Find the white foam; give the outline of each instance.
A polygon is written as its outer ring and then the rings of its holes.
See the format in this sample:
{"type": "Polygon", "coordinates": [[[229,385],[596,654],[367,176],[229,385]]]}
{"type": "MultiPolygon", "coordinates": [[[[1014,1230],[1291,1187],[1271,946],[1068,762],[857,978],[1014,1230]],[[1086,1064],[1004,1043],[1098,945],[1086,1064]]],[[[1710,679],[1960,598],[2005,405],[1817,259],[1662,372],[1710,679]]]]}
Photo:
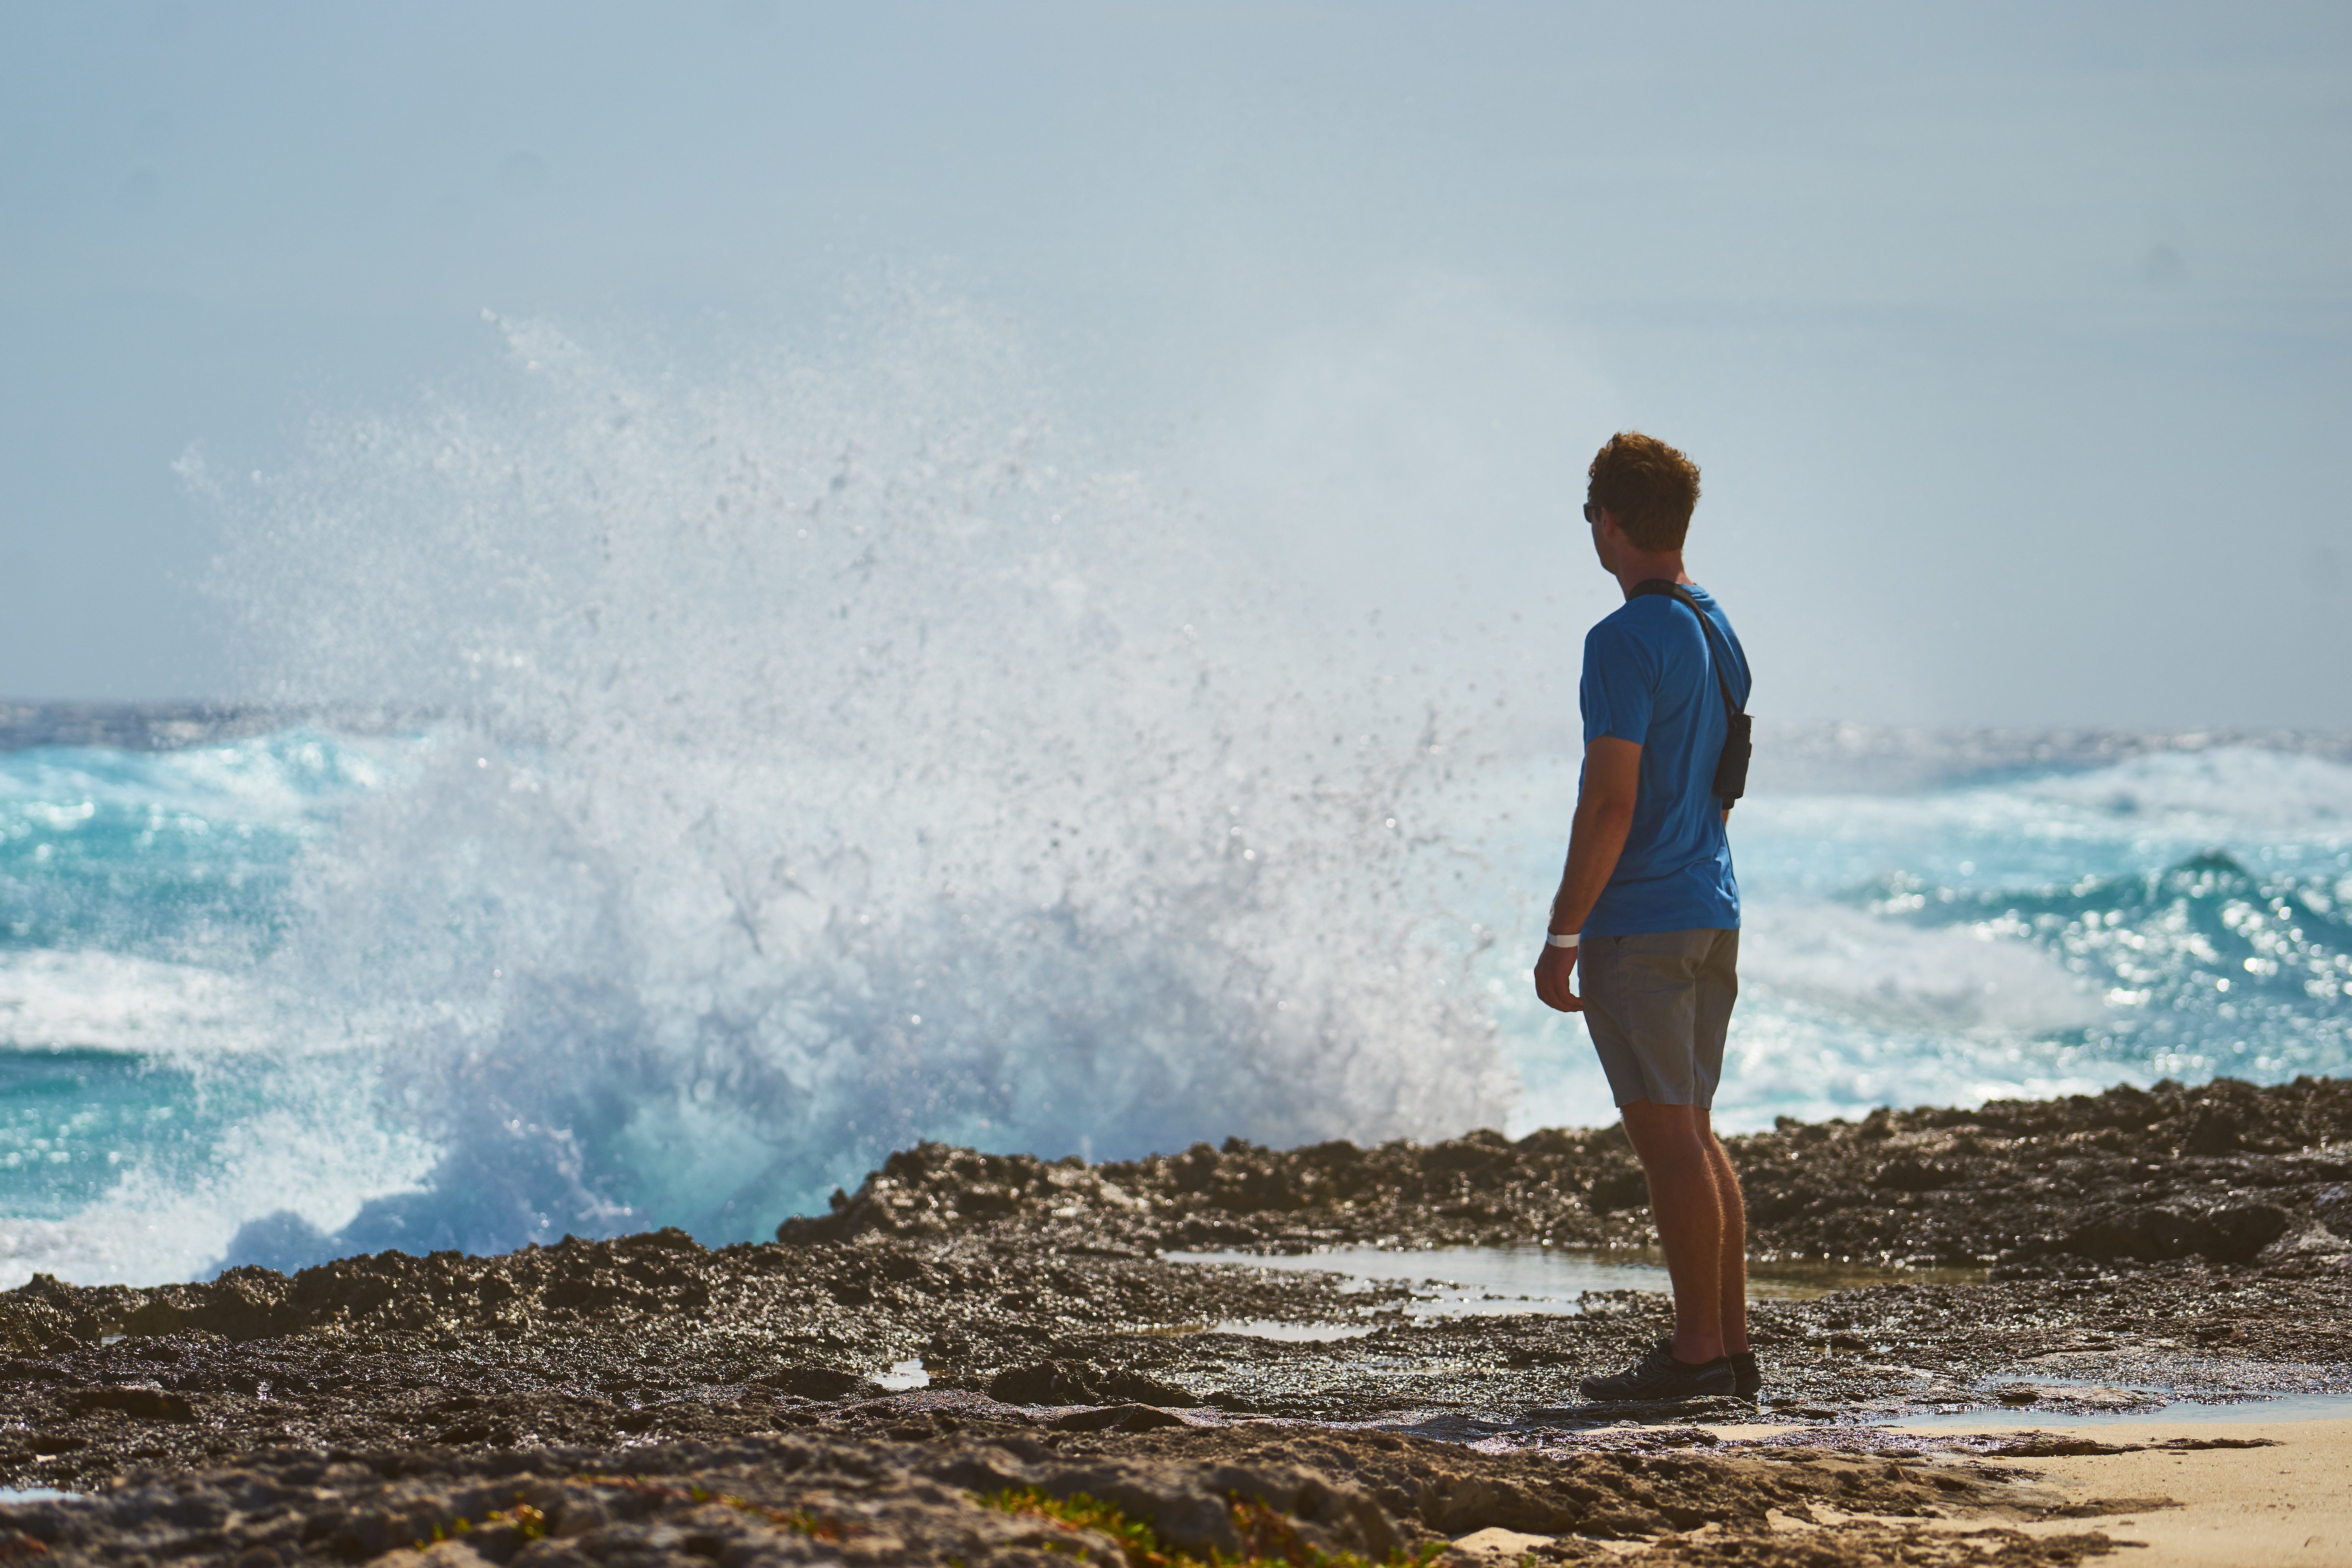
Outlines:
{"type": "Polygon", "coordinates": [[[325,1235],[342,1228],[368,1198],[415,1189],[434,1163],[435,1151],[424,1141],[381,1125],[366,1091],[353,1092],[341,1072],[314,1072],[297,1063],[272,1076],[270,1099],[234,1122],[190,1163],[167,1162],[152,1151],[133,1156],[102,1195],[66,1219],[0,1215],[0,1289],[12,1289],[44,1272],[72,1283],[152,1285],[203,1277],[219,1264],[232,1238],[247,1221],[289,1212],[325,1235]]]}
{"type": "Polygon", "coordinates": [[[2009,787],[2021,801],[2124,828],[2222,839],[2259,835],[2272,840],[2283,836],[2329,840],[2352,839],[2352,765],[2320,757],[2235,745],[2189,752],[2172,752],[2146,756],[2095,772],[2045,775],[2009,787]]]}
{"type": "Polygon", "coordinates": [[[1856,1023],[1885,1030],[2012,1038],[2089,1026],[2105,1016],[2097,991],[2041,948],[2005,937],[1989,923],[1920,929],[1841,905],[1764,902],[1744,916],[1740,952],[1744,1000],[1757,1003],[1752,987],[1817,1005],[1856,1023]]]}
{"type": "Polygon", "coordinates": [[[0,770],[0,824],[14,816],[35,827],[68,832],[103,812],[146,818],[152,826],[234,836],[243,827],[258,825],[301,833],[314,825],[319,806],[349,794],[378,788],[401,774],[402,741],[341,737],[299,728],[244,740],[152,753],[91,748],[47,748],[8,755],[0,770]]]}
{"type": "Polygon", "coordinates": [[[157,1056],[257,1048],[268,1038],[256,1025],[252,987],[246,978],[205,966],[173,963],[91,950],[37,950],[0,951],[0,1046],[18,1049],[84,1048],[157,1056]]]}
{"type": "Polygon", "coordinates": [[[1922,1030],[1884,1030],[1862,1026],[1829,1009],[1771,997],[1768,994],[1743,997],[1727,1052],[1723,1081],[1713,1109],[1716,1126],[1728,1131],[1757,1131],[1783,1114],[1807,1120],[1857,1116],[1878,1105],[1977,1105],[1993,1098],[2040,1098],[2098,1091],[2121,1079],[2145,1083],[2158,1075],[2140,1064],[2116,1061],[2066,1040],[1992,1033],[1950,1036],[1922,1030]]]}

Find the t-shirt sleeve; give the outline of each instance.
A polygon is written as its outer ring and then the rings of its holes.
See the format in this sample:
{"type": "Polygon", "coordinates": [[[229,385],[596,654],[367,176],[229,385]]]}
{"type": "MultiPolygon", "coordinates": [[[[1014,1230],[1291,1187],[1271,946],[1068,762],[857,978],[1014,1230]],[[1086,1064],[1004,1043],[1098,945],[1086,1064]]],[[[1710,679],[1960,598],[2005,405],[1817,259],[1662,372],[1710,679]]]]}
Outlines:
{"type": "Polygon", "coordinates": [[[1620,624],[1605,621],[1592,627],[1586,638],[1580,695],[1586,743],[1606,734],[1639,744],[1645,742],[1659,676],[1652,650],[1620,624]]]}

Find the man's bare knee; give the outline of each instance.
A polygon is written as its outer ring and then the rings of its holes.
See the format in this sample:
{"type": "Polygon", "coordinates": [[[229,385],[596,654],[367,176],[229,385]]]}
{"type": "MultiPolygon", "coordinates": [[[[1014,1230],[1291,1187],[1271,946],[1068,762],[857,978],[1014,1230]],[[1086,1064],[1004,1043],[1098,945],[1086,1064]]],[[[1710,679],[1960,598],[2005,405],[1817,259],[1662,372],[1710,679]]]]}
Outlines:
{"type": "Polygon", "coordinates": [[[1644,1100],[1632,1102],[1620,1109],[1627,1136],[1645,1167],[1658,1165],[1695,1165],[1704,1168],[1713,1163],[1709,1149],[1715,1141],[1706,1128],[1706,1110],[1693,1106],[1661,1104],[1644,1100]]]}

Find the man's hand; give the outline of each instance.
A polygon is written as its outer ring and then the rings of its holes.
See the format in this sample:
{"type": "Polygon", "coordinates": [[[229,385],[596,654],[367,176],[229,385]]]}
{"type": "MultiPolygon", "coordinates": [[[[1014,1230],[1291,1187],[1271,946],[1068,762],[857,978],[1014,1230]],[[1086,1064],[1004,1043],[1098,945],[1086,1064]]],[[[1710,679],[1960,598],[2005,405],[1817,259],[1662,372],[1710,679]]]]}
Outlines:
{"type": "Polygon", "coordinates": [[[1558,1011],[1574,1013],[1583,1011],[1584,1002],[1572,989],[1572,980],[1580,947],[1562,948],[1546,944],[1533,972],[1537,994],[1548,1005],[1558,1011]]]}
{"type": "MultiPolygon", "coordinates": [[[[1639,743],[1603,734],[1589,742],[1569,853],[1560,885],[1549,914],[1548,931],[1580,931],[1611,879],[1629,831],[1636,805],[1643,751],[1639,743]]],[[[1537,993],[1546,1005],[1560,1012],[1581,1012],[1585,1005],[1572,986],[1580,948],[1554,947],[1548,942],[1533,971],[1537,993]]]]}

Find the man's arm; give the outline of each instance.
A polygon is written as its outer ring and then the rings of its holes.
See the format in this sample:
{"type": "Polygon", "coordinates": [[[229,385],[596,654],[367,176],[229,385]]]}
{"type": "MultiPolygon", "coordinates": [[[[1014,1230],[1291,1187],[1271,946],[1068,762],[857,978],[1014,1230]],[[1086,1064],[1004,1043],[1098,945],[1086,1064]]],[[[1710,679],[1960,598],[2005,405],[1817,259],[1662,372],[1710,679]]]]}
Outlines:
{"type": "MultiPolygon", "coordinates": [[[[1551,910],[1549,931],[1564,934],[1579,932],[1613,873],[1630,828],[1637,797],[1642,745],[1618,737],[1602,735],[1588,742],[1581,785],[1566,866],[1551,910]]],[[[1577,1012],[1584,1005],[1571,985],[1580,948],[1557,948],[1547,943],[1535,966],[1534,978],[1538,998],[1558,1011],[1577,1012]]]]}

